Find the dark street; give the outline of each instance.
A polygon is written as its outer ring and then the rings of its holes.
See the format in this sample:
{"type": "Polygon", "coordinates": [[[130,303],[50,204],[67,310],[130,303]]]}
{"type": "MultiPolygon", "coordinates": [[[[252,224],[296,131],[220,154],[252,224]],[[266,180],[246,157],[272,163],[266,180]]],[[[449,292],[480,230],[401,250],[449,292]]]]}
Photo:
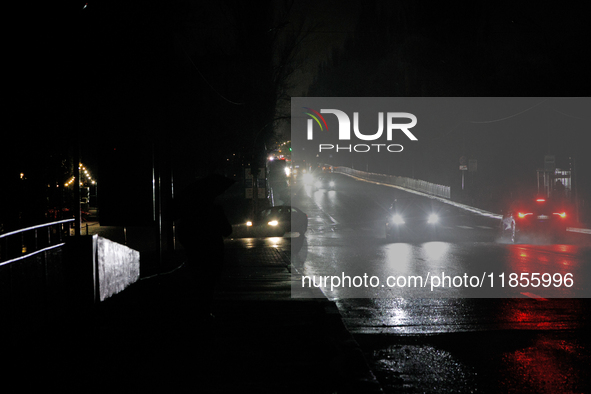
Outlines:
{"type": "Polygon", "coordinates": [[[254,4],[237,1],[150,0],[142,2],[70,2],[66,4],[22,4],[8,14],[17,27],[6,43],[7,115],[0,145],[0,315],[6,375],[22,390],[178,391],[284,393],[590,393],[591,348],[587,334],[591,320],[591,174],[588,61],[583,48],[588,24],[584,6],[549,3],[452,4],[415,1],[265,1],[254,4]]]}
{"type": "MultiPolygon", "coordinates": [[[[335,191],[314,191],[304,186],[292,196],[292,204],[309,211],[309,229],[301,249],[293,252],[292,261],[299,274],[331,278],[322,289],[324,294],[336,303],[347,327],[362,347],[378,380],[385,392],[491,392],[584,392],[588,391],[589,343],[586,333],[589,327],[590,307],[588,298],[578,298],[581,294],[563,286],[556,298],[545,298],[539,295],[545,289],[513,287],[510,293],[483,293],[484,289],[455,284],[445,287],[417,286],[398,281],[392,286],[383,284],[388,276],[406,278],[444,273],[451,277],[496,272],[570,272],[584,284],[589,278],[588,266],[591,237],[569,230],[560,244],[548,244],[542,241],[511,244],[499,237],[498,228],[499,220],[450,205],[455,212],[445,224],[445,231],[434,240],[425,232],[402,242],[389,241],[384,238],[384,203],[395,194],[400,199],[406,192],[343,175],[338,175],[333,178],[338,186],[335,191]],[[381,285],[363,284],[360,279],[357,286],[343,283],[342,276],[364,276],[379,278],[381,285]]],[[[294,295],[303,288],[300,282],[293,282],[294,295]]]]}

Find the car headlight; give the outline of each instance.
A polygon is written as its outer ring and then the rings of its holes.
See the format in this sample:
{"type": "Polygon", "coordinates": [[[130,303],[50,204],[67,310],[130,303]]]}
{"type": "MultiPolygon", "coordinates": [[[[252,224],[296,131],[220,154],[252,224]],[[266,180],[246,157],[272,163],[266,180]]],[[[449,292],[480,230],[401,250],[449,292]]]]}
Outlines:
{"type": "Polygon", "coordinates": [[[392,218],[392,222],[395,224],[400,225],[406,223],[400,214],[395,214],[392,218]]]}
{"type": "Polygon", "coordinates": [[[439,219],[438,215],[436,214],[430,214],[428,218],[428,223],[430,224],[434,224],[438,223],[439,219]]]}
{"type": "Polygon", "coordinates": [[[253,225],[252,221],[247,221],[246,224],[247,227],[249,227],[253,225]]]}
{"type": "Polygon", "coordinates": [[[270,222],[269,220],[268,225],[272,226],[276,226],[278,225],[278,221],[277,220],[273,220],[271,221],[270,222]]]}

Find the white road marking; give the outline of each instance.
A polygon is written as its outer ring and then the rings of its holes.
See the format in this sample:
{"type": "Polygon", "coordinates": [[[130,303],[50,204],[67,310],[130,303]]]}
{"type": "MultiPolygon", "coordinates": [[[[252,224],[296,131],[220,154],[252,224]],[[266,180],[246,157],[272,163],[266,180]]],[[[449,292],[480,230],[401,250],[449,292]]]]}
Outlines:
{"type": "Polygon", "coordinates": [[[539,301],[547,301],[547,299],[535,294],[528,292],[522,292],[521,294],[531,298],[535,299],[539,301]]]}

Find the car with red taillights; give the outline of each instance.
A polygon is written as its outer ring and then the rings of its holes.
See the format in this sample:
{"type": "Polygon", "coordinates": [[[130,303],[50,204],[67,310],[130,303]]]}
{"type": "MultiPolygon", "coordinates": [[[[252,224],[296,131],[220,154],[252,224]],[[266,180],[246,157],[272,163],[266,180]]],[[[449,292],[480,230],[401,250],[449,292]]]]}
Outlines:
{"type": "Polygon", "coordinates": [[[503,212],[503,216],[500,225],[501,236],[513,243],[526,240],[529,236],[531,241],[539,239],[545,241],[558,239],[566,234],[566,230],[571,220],[572,212],[567,202],[563,201],[557,201],[544,197],[538,197],[528,200],[514,202],[507,211],[503,212]]]}

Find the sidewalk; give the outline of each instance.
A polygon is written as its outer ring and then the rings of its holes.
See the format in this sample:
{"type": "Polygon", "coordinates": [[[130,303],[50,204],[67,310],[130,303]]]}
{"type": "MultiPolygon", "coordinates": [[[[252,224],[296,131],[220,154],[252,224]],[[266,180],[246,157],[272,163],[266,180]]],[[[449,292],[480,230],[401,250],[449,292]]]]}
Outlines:
{"type": "MultiPolygon", "coordinates": [[[[247,240],[228,240],[226,244],[227,259],[222,283],[216,296],[214,326],[210,327],[199,321],[193,313],[195,301],[191,296],[183,267],[162,274],[144,278],[100,304],[91,312],[76,312],[57,320],[48,321],[29,333],[23,333],[14,343],[21,343],[13,356],[15,366],[23,366],[29,373],[28,384],[39,383],[39,371],[49,379],[42,379],[45,388],[62,387],[118,389],[146,389],[150,391],[226,393],[248,392],[265,393],[376,393],[381,391],[357,344],[345,327],[334,303],[324,299],[290,299],[291,281],[289,254],[253,239],[247,240]]],[[[181,252],[166,264],[167,270],[183,263],[181,252]]]]}

